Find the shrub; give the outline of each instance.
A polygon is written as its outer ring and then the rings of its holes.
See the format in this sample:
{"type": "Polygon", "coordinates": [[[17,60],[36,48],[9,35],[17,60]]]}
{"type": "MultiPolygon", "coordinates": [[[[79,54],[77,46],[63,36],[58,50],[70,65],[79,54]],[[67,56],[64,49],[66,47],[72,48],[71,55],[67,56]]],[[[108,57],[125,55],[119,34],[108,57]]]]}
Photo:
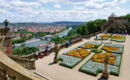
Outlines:
{"type": "Polygon", "coordinates": [[[101,53],[103,51],[100,49],[92,49],[91,52],[97,53],[101,53]]]}

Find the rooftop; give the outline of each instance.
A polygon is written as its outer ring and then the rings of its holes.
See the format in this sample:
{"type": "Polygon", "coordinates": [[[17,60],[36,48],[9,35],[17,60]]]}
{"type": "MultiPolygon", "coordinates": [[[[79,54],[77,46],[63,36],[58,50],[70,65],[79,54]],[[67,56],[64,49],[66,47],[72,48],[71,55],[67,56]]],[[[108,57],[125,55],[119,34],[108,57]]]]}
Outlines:
{"type": "Polygon", "coordinates": [[[117,17],[117,15],[113,13],[108,17],[117,17]]]}

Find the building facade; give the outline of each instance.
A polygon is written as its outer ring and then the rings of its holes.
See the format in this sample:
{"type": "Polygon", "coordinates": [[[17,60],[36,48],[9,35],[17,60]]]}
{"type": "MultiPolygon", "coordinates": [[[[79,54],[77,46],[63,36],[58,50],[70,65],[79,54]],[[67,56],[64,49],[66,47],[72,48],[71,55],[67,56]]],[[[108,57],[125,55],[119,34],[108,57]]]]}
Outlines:
{"type": "Polygon", "coordinates": [[[112,29],[113,33],[122,33],[123,28],[125,30],[124,33],[129,33],[130,35],[130,23],[128,19],[129,18],[120,17],[116,16],[114,13],[112,14],[108,17],[108,23],[106,24],[101,25],[101,32],[106,32],[110,29],[108,28],[114,28],[112,29]]]}

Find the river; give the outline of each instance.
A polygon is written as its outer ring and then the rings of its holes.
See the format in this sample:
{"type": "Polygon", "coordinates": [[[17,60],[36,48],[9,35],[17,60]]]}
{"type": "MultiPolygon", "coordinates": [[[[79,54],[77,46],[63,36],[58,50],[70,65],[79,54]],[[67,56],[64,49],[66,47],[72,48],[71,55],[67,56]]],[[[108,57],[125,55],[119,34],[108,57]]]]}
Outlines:
{"type": "Polygon", "coordinates": [[[70,30],[72,30],[72,27],[69,28],[69,29],[62,32],[58,34],[58,38],[59,37],[67,36],[70,30]]]}
{"type": "Polygon", "coordinates": [[[19,47],[23,44],[25,44],[26,47],[38,47],[38,45],[45,43],[49,42],[48,41],[37,39],[33,39],[35,40],[29,40],[23,43],[17,44],[14,45],[17,47],[19,47]]]}
{"type": "MultiPolygon", "coordinates": [[[[16,47],[19,47],[23,44],[25,44],[26,47],[39,47],[37,46],[44,43],[48,43],[49,41],[42,40],[38,39],[32,39],[34,40],[29,40],[23,43],[15,44],[16,47]]],[[[72,27],[70,27],[70,28],[58,34],[57,33],[58,37],[60,37],[67,36],[70,30],[72,30],[72,27]]]]}

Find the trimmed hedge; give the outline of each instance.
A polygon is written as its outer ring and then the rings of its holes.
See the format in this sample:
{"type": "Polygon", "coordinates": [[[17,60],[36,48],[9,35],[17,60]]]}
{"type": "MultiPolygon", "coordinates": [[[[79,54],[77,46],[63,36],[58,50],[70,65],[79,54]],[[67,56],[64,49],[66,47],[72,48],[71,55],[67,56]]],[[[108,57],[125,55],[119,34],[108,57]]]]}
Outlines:
{"type": "Polygon", "coordinates": [[[102,53],[102,50],[100,49],[92,49],[91,52],[98,53],[102,53]]]}
{"type": "Polygon", "coordinates": [[[79,58],[67,55],[60,55],[59,58],[62,62],[61,61],[60,65],[70,68],[72,68],[78,64],[82,59],[83,58],[79,58]]]}
{"type": "MultiPolygon", "coordinates": [[[[90,60],[88,61],[83,65],[80,67],[79,71],[86,73],[91,75],[96,76],[98,75],[98,73],[102,72],[104,67],[103,63],[93,62],[95,61],[90,60]]],[[[117,66],[112,65],[108,65],[108,70],[110,70],[110,74],[118,76],[119,74],[120,69],[119,71],[120,68],[117,66]]]]}
{"type": "Polygon", "coordinates": [[[109,40],[105,38],[101,39],[103,38],[101,38],[94,38],[94,40],[109,40]]]}

